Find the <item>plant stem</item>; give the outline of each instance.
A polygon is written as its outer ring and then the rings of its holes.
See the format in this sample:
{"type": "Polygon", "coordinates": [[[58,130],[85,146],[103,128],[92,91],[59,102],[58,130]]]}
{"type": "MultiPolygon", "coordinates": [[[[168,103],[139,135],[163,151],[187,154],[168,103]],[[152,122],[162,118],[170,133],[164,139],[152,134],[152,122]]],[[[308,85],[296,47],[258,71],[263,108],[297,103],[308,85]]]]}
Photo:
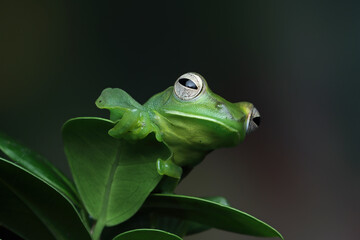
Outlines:
{"type": "Polygon", "coordinates": [[[100,240],[101,234],[105,226],[105,225],[103,221],[97,221],[93,229],[93,231],[92,236],[93,240],[100,240]]]}

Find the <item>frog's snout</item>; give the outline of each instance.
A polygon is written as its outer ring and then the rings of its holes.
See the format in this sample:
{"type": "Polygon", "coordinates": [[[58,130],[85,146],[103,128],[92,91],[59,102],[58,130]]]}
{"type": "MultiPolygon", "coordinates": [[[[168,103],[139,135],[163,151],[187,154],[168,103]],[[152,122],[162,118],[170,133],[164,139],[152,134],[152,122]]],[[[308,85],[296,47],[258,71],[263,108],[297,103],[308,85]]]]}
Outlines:
{"type": "Polygon", "coordinates": [[[248,117],[246,128],[246,134],[248,134],[252,132],[258,128],[260,126],[261,120],[260,114],[258,110],[254,107],[252,107],[248,117]]]}

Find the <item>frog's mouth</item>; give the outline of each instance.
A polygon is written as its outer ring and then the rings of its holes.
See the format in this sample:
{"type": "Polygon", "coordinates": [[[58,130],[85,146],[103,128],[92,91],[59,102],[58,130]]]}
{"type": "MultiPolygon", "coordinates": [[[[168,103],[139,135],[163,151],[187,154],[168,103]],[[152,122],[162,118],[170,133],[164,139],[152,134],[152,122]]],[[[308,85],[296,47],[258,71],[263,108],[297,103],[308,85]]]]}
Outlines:
{"type": "Polygon", "coordinates": [[[248,115],[246,123],[246,133],[247,135],[252,132],[254,131],[260,126],[261,120],[260,114],[258,110],[254,107],[253,106],[249,114],[248,115]]]}

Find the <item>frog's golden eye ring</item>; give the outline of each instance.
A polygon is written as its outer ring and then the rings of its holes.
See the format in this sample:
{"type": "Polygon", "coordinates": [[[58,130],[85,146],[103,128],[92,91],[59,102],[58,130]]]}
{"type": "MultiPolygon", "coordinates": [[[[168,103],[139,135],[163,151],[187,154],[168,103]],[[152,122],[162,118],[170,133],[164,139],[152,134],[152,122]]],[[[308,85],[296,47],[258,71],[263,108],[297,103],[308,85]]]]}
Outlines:
{"type": "Polygon", "coordinates": [[[253,107],[250,114],[247,128],[246,133],[248,134],[252,132],[258,128],[260,126],[261,120],[260,114],[258,110],[254,107],[253,107]]]}
{"type": "Polygon", "coordinates": [[[179,77],[175,83],[174,87],[174,91],[177,97],[182,100],[191,100],[195,98],[202,92],[204,85],[204,84],[202,76],[196,73],[186,73],[179,77]]]}

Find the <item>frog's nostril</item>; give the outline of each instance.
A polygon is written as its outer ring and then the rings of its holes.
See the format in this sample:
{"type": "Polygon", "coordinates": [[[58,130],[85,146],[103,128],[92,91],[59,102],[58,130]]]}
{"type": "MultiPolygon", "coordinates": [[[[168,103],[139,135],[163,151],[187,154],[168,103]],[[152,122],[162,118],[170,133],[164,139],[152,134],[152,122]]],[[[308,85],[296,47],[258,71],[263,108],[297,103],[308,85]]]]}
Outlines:
{"type": "Polygon", "coordinates": [[[259,116],[257,117],[255,117],[252,119],[254,123],[258,126],[260,126],[261,121],[261,117],[259,116]]]}

